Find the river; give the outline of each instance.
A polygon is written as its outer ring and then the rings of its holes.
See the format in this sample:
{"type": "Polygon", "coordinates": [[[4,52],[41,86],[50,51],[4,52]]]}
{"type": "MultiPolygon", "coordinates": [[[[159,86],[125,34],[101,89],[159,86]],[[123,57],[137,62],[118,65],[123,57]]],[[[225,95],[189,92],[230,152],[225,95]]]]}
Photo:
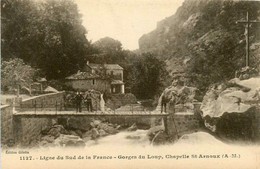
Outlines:
{"type": "Polygon", "coordinates": [[[9,166],[9,168],[14,168],[14,166],[20,165],[24,168],[31,168],[32,166],[42,166],[46,168],[57,168],[57,166],[63,166],[62,169],[70,169],[74,168],[81,169],[89,168],[108,169],[128,168],[135,169],[143,169],[147,168],[152,169],[165,168],[201,168],[199,169],[238,168],[242,169],[249,168],[256,168],[258,160],[256,155],[260,153],[259,146],[242,146],[225,144],[208,133],[204,132],[198,132],[186,135],[180,138],[180,140],[172,144],[156,146],[151,145],[147,135],[147,130],[139,130],[131,132],[123,131],[116,134],[100,138],[95,141],[87,141],[84,148],[53,147],[28,150],[29,154],[27,156],[33,157],[34,161],[18,161],[18,163],[6,163],[9,161],[13,161],[19,158],[19,154],[15,155],[7,155],[2,152],[2,160],[6,162],[4,166],[9,166]]]}
{"type": "Polygon", "coordinates": [[[129,146],[134,146],[143,147],[150,146],[150,142],[148,137],[147,134],[147,130],[138,130],[131,132],[124,131],[117,133],[119,134],[111,135],[107,136],[94,141],[95,140],[91,140],[87,142],[86,143],[86,147],[96,146],[97,147],[108,147],[129,146]]]}

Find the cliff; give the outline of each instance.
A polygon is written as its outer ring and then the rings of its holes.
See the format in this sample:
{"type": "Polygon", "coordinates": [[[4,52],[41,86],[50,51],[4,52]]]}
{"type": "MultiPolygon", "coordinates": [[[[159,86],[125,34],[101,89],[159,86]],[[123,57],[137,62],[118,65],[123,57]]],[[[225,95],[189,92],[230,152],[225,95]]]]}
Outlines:
{"type": "MultiPolygon", "coordinates": [[[[182,73],[196,76],[190,81],[202,86],[206,86],[212,83],[233,77],[236,70],[241,67],[245,66],[245,38],[244,34],[245,30],[243,24],[235,24],[239,20],[245,20],[247,11],[249,11],[249,16],[251,20],[258,20],[259,16],[260,2],[256,2],[216,0],[185,0],[174,15],[168,17],[157,23],[157,28],[153,31],[142,36],[139,40],[139,47],[141,52],[148,52],[152,53],[157,57],[165,61],[170,74],[174,76],[177,73],[182,73]],[[205,80],[202,83],[199,79],[205,80]]],[[[260,55],[255,46],[260,38],[260,31],[257,27],[257,24],[253,24],[250,29],[250,36],[251,60],[250,62],[251,66],[255,67],[260,64],[254,60],[260,59],[260,55]]]]}

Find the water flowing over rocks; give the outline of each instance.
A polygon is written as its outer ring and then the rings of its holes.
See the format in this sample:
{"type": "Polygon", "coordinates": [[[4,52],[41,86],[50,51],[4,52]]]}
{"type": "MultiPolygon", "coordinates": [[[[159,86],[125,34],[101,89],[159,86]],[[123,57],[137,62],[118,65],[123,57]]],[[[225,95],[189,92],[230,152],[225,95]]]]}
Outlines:
{"type": "Polygon", "coordinates": [[[84,120],[80,121],[80,123],[71,125],[70,120],[70,118],[65,125],[64,120],[63,120],[59,122],[63,122],[63,125],[54,124],[51,128],[46,129],[42,131],[39,139],[38,146],[43,147],[56,147],[54,146],[71,147],[71,146],[78,147],[85,146],[85,143],[91,140],[95,140],[101,137],[102,137],[115,134],[119,132],[120,125],[112,124],[101,120],[93,119],[90,121],[86,121],[84,122],[89,124],[83,124],[84,120]],[[83,127],[86,126],[88,127],[83,127]]]}
{"type": "Polygon", "coordinates": [[[147,135],[149,139],[150,140],[152,145],[156,145],[169,143],[171,141],[169,136],[165,131],[165,126],[162,118],[159,123],[159,124],[156,125],[152,127],[148,130],[147,135]]]}
{"type": "Polygon", "coordinates": [[[224,143],[217,139],[212,135],[208,133],[200,131],[201,132],[195,132],[190,134],[186,134],[184,135],[180,138],[179,139],[176,143],[176,145],[183,144],[193,144],[191,145],[200,144],[217,145],[225,145],[224,143]]]}
{"type": "Polygon", "coordinates": [[[184,85],[184,80],[180,76],[176,77],[171,86],[170,86],[164,90],[159,99],[158,104],[156,111],[169,113],[169,116],[162,119],[159,124],[157,124],[148,131],[148,135],[153,145],[163,144],[175,142],[181,136],[186,133],[190,133],[196,131],[201,127],[200,123],[202,121],[199,108],[200,104],[201,96],[197,88],[184,85]]]}
{"type": "Polygon", "coordinates": [[[230,80],[229,82],[211,86],[204,97],[201,107],[202,112],[202,116],[205,121],[205,126],[211,130],[211,131],[216,132],[219,136],[233,140],[245,140],[252,141],[259,140],[260,136],[259,130],[260,114],[259,105],[260,97],[260,77],[255,77],[244,80],[241,80],[237,78],[230,80]]]}
{"type": "Polygon", "coordinates": [[[137,129],[137,125],[135,123],[126,130],[128,131],[136,131],[137,129]]]}

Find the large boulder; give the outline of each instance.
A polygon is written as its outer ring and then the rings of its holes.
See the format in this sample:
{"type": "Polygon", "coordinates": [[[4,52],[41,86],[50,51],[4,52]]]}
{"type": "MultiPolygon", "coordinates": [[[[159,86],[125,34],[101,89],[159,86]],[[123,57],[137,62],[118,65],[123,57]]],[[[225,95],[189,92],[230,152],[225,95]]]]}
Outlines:
{"type": "Polygon", "coordinates": [[[91,137],[92,133],[92,131],[90,130],[82,134],[82,138],[89,137],[91,137]]]}
{"type": "Polygon", "coordinates": [[[99,129],[101,129],[105,131],[106,133],[111,134],[115,134],[119,132],[116,128],[113,127],[115,126],[112,126],[107,123],[101,123],[96,127],[99,129]]]}
{"type": "Polygon", "coordinates": [[[127,127],[127,131],[136,131],[137,130],[137,126],[135,122],[133,125],[128,128],[127,127]]]}
{"type": "Polygon", "coordinates": [[[203,144],[212,145],[221,145],[221,146],[225,145],[224,143],[217,139],[212,135],[208,133],[204,132],[194,132],[196,133],[186,134],[185,134],[178,139],[178,141],[174,144],[178,145],[182,144],[195,145],[203,144]]]}
{"type": "Polygon", "coordinates": [[[99,133],[101,137],[106,136],[109,134],[104,131],[106,130],[101,129],[100,128],[99,133]]]}
{"type": "Polygon", "coordinates": [[[159,111],[161,111],[161,104],[163,101],[170,105],[169,109],[170,111],[183,112],[190,112],[194,113],[195,112],[195,108],[194,104],[200,100],[198,89],[194,87],[185,86],[181,85],[177,85],[173,83],[173,84],[164,90],[164,91],[159,99],[159,103],[156,110],[159,111]]]}
{"type": "Polygon", "coordinates": [[[101,122],[101,120],[92,120],[91,124],[90,122],[91,127],[96,128],[94,127],[98,127],[98,126],[101,122]]]}
{"type": "Polygon", "coordinates": [[[50,135],[46,135],[42,137],[41,136],[41,141],[48,141],[46,142],[50,143],[54,142],[55,138],[55,137],[50,135]]]}
{"type": "Polygon", "coordinates": [[[90,119],[85,117],[80,118],[76,118],[70,117],[72,118],[69,118],[67,122],[67,126],[66,127],[70,129],[75,129],[75,130],[79,129],[80,130],[87,131],[92,128],[90,124],[90,119]]]}
{"type": "Polygon", "coordinates": [[[78,147],[79,146],[85,146],[85,144],[83,140],[78,136],[70,135],[65,135],[61,134],[59,137],[54,140],[54,144],[57,145],[69,147],[72,146],[78,147]]]}
{"type": "Polygon", "coordinates": [[[67,132],[62,125],[56,125],[52,126],[52,127],[48,132],[47,134],[55,137],[56,138],[60,136],[60,134],[66,134],[67,132]]]}
{"type": "Polygon", "coordinates": [[[260,138],[259,128],[260,130],[260,125],[258,125],[260,121],[259,102],[260,77],[256,77],[245,80],[241,80],[237,78],[231,80],[227,83],[223,83],[218,85],[214,85],[210,87],[203,99],[202,105],[201,106],[202,116],[205,121],[205,125],[207,128],[223,137],[238,140],[238,139],[245,140],[254,140],[260,138]]]}
{"type": "Polygon", "coordinates": [[[100,134],[97,128],[93,128],[91,131],[91,137],[94,139],[98,138],[100,135],[100,134]]]}

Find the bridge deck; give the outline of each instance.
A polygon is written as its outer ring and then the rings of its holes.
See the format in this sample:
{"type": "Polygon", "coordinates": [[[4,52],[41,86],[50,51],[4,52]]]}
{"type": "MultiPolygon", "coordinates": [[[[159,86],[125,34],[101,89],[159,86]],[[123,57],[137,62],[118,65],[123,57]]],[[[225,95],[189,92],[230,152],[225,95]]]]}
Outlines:
{"type": "Polygon", "coordinates": [[[124,111],[108,112],[103,112],[99,111],[95,112],[89,112],[85,111],[76,113],[75,111],[37,111],[38,112],[31,111],[28,111],[24,112],[16,112],[12,115],[19,116],[166,116],[170,115],[168,113],[154,112],[149,112],[139,111],[141,112],[136,111],[132,112],[128,111],[124,111]]]}

